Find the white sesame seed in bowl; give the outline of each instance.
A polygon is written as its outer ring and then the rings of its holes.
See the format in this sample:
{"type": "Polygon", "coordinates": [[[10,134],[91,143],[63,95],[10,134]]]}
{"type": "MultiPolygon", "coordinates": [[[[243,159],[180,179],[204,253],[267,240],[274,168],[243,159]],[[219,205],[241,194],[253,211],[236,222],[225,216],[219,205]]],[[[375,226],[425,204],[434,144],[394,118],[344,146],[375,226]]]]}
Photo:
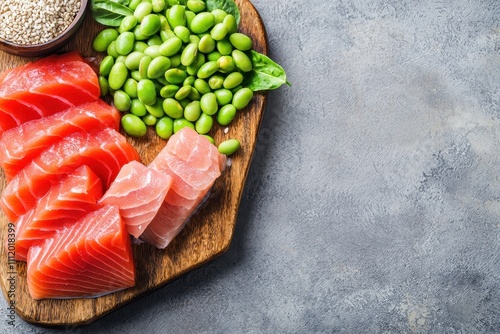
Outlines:
{"type": "Polygon", "coordinates": [[[0,42],[0,50],[16,55],[30,57],[44,56],[57,51],[69,43],[83,22],[88,4],[88,0],[11,0],[7,1],[0,1],[0,42]]]}

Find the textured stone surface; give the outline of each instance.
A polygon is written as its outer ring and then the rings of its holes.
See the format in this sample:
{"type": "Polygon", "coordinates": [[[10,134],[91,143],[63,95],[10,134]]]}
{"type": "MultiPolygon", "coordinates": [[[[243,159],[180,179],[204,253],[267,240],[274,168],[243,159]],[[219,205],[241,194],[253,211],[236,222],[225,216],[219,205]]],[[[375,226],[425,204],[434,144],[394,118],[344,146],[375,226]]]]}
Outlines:
{"type": "MultiPolygon", "coordinates": [[[[272,58],[284,66],[293,85],[271,92],[240,211],[232,247],[224,255],[150,295],[142,298],[88,326],[65,329],[67,333],[389,333],[500,333],[500,22],[499,1],[478,0],[436,1],[405,0],[353,1],[253,0],[266,25],[272,58]]],[[[17,318],[17,333],[58,333],[62,332],[27,324],[17,318]]],[[[1,323],[2,334],[14,332],[3,319],[1,323]]],[[[3,298],[0,307],[6,309],[3,298]]]]}

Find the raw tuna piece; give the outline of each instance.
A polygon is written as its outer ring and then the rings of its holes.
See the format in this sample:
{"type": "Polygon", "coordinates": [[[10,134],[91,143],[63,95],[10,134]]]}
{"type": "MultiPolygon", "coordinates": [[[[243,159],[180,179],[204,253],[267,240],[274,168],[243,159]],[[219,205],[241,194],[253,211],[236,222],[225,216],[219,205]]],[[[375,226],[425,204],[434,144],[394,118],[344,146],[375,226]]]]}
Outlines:
{"type": "Polygon", "coordinates": [[[0,75],[0,132],[5,131],[14,126],[19,125],[27,121],[47,116],[79,104],[97,100],[100,95],[100,90],[97,76],[91,66],[85,62],[79,53],[71,52],[60,55],[52,55],[7,71],[0,75]]]}
{"type": "Polygon", "coordinates": [[[187,221],[205,198],[216,179],[221,175],[225,160],[225,156],[219,153],[216,147],[205,138],[189,128],[184,128],[169,138],[165,147],[151,163],[149,167],[172,177],[173,182],[157,215],[149,225],[145,232],[141,235],[141,239],[161,249],[166,247],[171,241],[182,229],[187,221]]]}
{"type": "Polygon", "coordinates": [[[124,221],[128,231],[132,235],[137,238],[141,235],[155,216],[164,200],[172,181],[171,177],[155,170],[149,169],[141,163],[136,161],[133,161],[123,166],[119,174],[99,202],[102,205],[114,205],[119,208],[121,216],[124,221]]]}
{"type": "Polygon", "coordinates": [[[27,280],[29,292],[33,299],[57,298],[95,297],[131,287],[135,284],[135,269],[130,237],[120,216],[118,208],[113,206],[106,206],[89,214],[72,225],[63,229],[53,237],[48,239],[42,244],[31,247],[28,253],[27,266],[27,280]]]}
{"type": "Polygon", "coordinates": [[[48,192],[40,199],[35,208],[30,211],[19,218],[16,224],[16,260],[26,261],[27,253],[30,247],[36,244],[43,242],[46,238],[53,237],[55,233],[64,227],[72,224],[89,213],[96,210],[101,206],[97,202],[102,196],[103,192],[101,179],[87,166],[81,166],[72,173],[67,175],[61,182],[52,186],[48,192]]]}
{"type": "Polygon", "coordinates": [[[108,188],[119,172],[123,165],[133,160],[139,161],[140,157],[137,151],[119,132],[108,128],[96,134],[84,133],[80,132],[69,135],[43,152],[9,182],[3,192],[0,200],[0,204],[9,221],[15,221],[22,215],[35,207],[38,200],[50,189],[51,185],[60,181],[62,177],[83,165],[87,165],[96,173],[103,183],[104,191],[108,188]]]}
{"type": "Polygon", "coordinates": [[[5,173],[8,182],[23,168],[28,164],[45,149],[49,147],[67,135],[77,132],[96,132],[106,128],[119,129],[120,119],[120,115],[117,110],[101,100],[85,103],[46,117],[30,121],[4,132],[0,142],[0,163],[5,173]]]}

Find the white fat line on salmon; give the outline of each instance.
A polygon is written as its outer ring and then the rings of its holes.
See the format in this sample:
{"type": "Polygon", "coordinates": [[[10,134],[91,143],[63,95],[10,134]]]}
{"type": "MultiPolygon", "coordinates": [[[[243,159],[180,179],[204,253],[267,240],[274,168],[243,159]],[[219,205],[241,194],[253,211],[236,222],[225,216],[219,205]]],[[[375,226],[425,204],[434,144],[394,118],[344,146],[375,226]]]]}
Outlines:
{"type": "Polygon", "coordinates": [[[7,323],[11,326],[15,326],[16,316],[15,302],[17,281],[17,270],[15,256],[15,225],[10,221],[7,226],[7,273],[8,277],[6,280],[8,284],[6,286],[8,302],[7,313],[7,323]]]}

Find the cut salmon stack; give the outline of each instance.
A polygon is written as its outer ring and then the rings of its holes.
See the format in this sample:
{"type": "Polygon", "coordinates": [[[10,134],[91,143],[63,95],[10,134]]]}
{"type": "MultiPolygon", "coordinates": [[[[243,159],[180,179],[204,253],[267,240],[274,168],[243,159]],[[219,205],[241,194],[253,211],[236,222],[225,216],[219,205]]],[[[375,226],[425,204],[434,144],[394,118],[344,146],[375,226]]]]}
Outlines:
{"type": "Polygon", "coordinates": [[[97,76],[91,66],[76,51],[59,55],[49,56],[2,73],[0,77],[0,133],[31,120],[36,119],[53,114],[73,106],[92,101],[96,101],[100,95],[100,90],[97,76]]]}
{"type": "Polygon", "coordinates": [[[119,208],[121,216],[124,221],[128,231],[131,235],[138,239],[156,215],[163,202],[172,182],[171,176],[164,174],[152,169],[149,169],[141,163],[136,161],[133,161],[123,166],[119,174],[99,202],[102,205],[114,205],[119,208]]]}
{"type": "Polygon", "coordinates": [[[148,167],[172,177],[172,184],[158,213],[141,236],[142,240],[161,249],[166,248],[173,238],[181,231],[185,224],[205,198],[215,181],[222,173],[225,163],[226,157],[218,152],[217,148],[206,139],[195,131],[186,127],[170,137],[166,145],[148,167]]]}
{"type": "Polygon", "coordinates": [[[43,151],[66,136],[76,132],[83,132],[94,133],[109,128],[119,131],[120,115],[117,110],[101,100],[85,103],[65,110],[50,116],[30,121],[4,132],[0,142],[0,165],[4,170],[8,182],[22,169],[43,151]]]}
{"type": "Polygon", "coordinates": [[[36,207],[19,218],[16,224],[16,259],[22,261],[26,261],[27,255],[29,248],[36,244],[39,244],[47,238],[52,237],[63,227],[71,225],[91,212],[96,210],[100,207],[98,201],[102,196],[103,192],[102,183],[95,173],[86,165],[80,167],[70,174],[63,178],[61,182],[51,187],[49,191],[39,200],[36,207]]]}
{"type": "Polygon", "coordinates": [[[35,299],[59,298],[94,297],[134,286],[135,282],[135,272],[130,237],[120,216],[118,208],[114,206],[106,206],[87,215],[72,225],[61,230],[53,237],[46,239],[42,244],[31,247],[28,253],[27,266],[27,279],[30,295],[35,299]]]}

